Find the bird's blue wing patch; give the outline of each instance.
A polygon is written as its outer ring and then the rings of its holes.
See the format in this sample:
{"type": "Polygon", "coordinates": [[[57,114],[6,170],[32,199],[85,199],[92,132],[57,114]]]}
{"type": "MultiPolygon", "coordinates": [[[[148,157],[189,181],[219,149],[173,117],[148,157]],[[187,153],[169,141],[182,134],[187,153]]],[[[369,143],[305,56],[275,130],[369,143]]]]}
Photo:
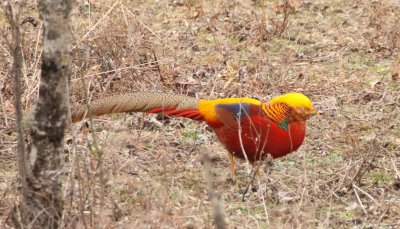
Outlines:
{"type": "Polygon", "coordinates": [[[218,104],[217,107],[218,109],[222,109],[226,111],[229,111],[236,120],[239,120],[245,117],[248,117],[249,111],[249,103],[235,103],[233,104],[218,104]]]}

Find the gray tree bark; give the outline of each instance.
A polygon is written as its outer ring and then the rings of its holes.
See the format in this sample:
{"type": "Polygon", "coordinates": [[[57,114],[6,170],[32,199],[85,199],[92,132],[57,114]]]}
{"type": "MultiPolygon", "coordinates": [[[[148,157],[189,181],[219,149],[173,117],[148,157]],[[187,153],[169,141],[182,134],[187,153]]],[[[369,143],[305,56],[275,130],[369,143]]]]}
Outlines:
{"type": "Polygon", "coordinates": [[[71,8],[71,0],[39,0],[38,6],[43,22],[43,46],[41,70],[41,81],[39,89],[39,98],[35,113],[35,124],[30,126],[30,134],[32,141],[28,148],[28,158],[29,164],[26,176],[27,189],[27,194],[23,199],[19,207],[21,219],[21,223],[18,227],[37,228],[58,228],[62,217],[63,209],[63,202],[61,178],[62,172],[62,161],[61,157],[64,150],[64,133],[69,121],[68,112],[69,107],[68,86],[70,75],[70,54],[71,50],[70,39],[69,19],[71,8]]]}

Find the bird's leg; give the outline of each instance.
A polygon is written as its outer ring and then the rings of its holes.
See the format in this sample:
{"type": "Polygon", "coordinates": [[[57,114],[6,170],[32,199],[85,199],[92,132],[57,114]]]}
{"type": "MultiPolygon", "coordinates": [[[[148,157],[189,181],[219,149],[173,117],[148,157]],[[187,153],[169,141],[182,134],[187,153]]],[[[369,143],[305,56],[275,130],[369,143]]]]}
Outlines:
{"type": "Polygon", "coordinates": [[[259,173],[260,164],[256,163],[258,162],[252,161],[250,163],[253,170],[253,181],[255,176],[256,177],[259,173]]]}
{"type": "Polygon", "coordinates": [[[235,167],[234,158],[233,154],[230,152],[228,152],[228,157],[230,169],[230,175],[232,180],[236,185],[236,171],[235,167]]]}

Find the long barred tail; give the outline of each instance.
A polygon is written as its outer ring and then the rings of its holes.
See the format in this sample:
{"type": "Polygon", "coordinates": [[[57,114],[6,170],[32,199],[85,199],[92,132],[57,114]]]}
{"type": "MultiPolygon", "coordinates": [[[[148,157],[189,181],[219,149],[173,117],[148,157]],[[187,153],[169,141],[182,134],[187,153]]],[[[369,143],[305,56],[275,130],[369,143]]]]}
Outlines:
{"type": "Polygon", "coordinates": [[[149,92],[132,92],[134,93],[129,93],[111,96],[95,100],[89,103],[88,110],[85,105],[76,105],[72,107],[71,114],[72,122],[76,122],[81,120],[86,117],[100,116],[106,114],[130,112],[138,112],[161,113],[165,115],[185,117],[193,119],[203,119],[197,108],[198,99],[186,96],[165,93],[149,92]]]}

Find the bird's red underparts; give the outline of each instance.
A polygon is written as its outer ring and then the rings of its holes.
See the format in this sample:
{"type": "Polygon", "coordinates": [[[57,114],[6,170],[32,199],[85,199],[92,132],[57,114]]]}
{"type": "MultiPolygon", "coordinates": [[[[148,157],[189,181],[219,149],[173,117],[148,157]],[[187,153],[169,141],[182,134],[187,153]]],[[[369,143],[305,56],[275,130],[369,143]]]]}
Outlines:
{"type": "Polygon", "coordinates": [[[305,120],[299,120],[288,123],[286,128],[282,128],[282,125],[271,119],[267,116],[260,105],[245,103],[236,103],[234,104],[218,104],[215,108],[218,121],[204,119],[204,116],[197,110],[180,110],[178,111],[173,108],[160,108],[149,111],[151,113],[162,113],[165,115],[179,116],[199,120],[203,120],[213,129],[223,146],[236,157],[249,160],[251,162],[262,160],[266,158],[269,154],[273,158],[278,158],[286,155],[298,149],[301,145],[305,137],[306,131],[305,120]]]}

